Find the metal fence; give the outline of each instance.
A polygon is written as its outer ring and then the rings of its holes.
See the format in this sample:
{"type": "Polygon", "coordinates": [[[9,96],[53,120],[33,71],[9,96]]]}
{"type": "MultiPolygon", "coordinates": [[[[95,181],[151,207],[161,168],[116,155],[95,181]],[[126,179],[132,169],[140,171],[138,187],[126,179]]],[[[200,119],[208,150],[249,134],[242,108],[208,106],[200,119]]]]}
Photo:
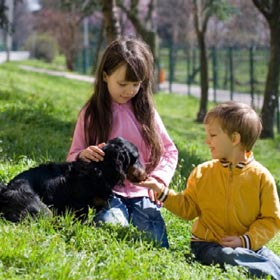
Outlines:
{"type": "MultiPolygon", "coordinates": [[[[225,99],[229,99],[233,100],[235,96],[243,96],[250,99],[250,104],[256,108],[261,108],[262,104],[269,59],[269,49],[257,46],[252,46],[245,48],[230,47],[220,48],[211,47],[207,50],[208,64],[209,87],[213,96],[213,101],[217,102],[225,99]],[[218,92],[224,95],[224,99],[219,99],[218,92]]],[[[185,46],[177,46],[173,44],[160,46],[158,63],[157,64],[159,76],[159,83],[167,82],[169,92],[176,91],[175,85],[186,85],[185,93],[190,94],[191,87],[200,85],[199,78],[200,65],[199,62],[199,50],[196,48],[189,48],[185,46]]],[[[87,50],[83,50],[76,60],[76,70],[86,74],[91,73],[94,57],[94,48],[87,50]]],[[[275,119],[278,132],[280,131],[280,124],[279,101],[275,119]]]]}
{"type": "MultiPolygon", "coordinates": [[[[214,102],[218,102],[226,100],[249,100],[248,103],[259,110],[262,106],[269,59],[269,48],[255,46],[244,48],[231,47],[221,48],[212,47],[207,50],[209,86],[214,102]]],[[[174,85],[183,84],[187,84],[187,94],[192,94],[191,89],[195,85],[200,86],[200,74],[199,51],[197,48],[189,48],[171,45],[160,48],[159,65],[159,73],[161,73],[160,81],[163,82],[162,76],[165,78],[171,93],[174,85]]],[[[275,122],[278,132],[280,132],[280,114],[279,105],[280,101],[278,96],[278,106],[275,115],[275,122]]]]}
{"type": "MultiPolygon", "coordinates": [[[[250,94],[253,100],[256,95],[263,94],[269,56],[269,50],[266,48],[261,48],[254,46],[247,48],[235,48],[231,47],[225,48],[212,48],[207,50],[209,77],[209,87],[213,88],[214,92],[219,89],[229,91],[231,99],[235,92],[250,94]]],[[[166,77],[169,83],[184,83],[188,85],[199,85],[199,73],[200,69],[199,60],[199,51],[195,48],[189,48],[178,47],[170,45],[170,46],[160,49],[160,60],[159,64],[161,69],[166,72],[166,77]]]]}

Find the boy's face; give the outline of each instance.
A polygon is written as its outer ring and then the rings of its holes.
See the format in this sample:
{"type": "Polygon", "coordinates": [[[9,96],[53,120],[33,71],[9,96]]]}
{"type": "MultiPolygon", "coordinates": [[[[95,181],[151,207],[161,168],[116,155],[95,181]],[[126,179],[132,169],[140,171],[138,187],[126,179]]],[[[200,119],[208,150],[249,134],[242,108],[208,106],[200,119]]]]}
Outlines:
{"type": "Polygon", "coordinates": [[[206,137],[205,142],[208,146],[210,150],[212,158],[215,159],[226,159],[230,161],[231,161],[233,156],[234,144],[231,138],[223,131],[219,122],[217,119],[213,119],[215,120],[211,120],[208,124],[205,124],[206,137]]]}

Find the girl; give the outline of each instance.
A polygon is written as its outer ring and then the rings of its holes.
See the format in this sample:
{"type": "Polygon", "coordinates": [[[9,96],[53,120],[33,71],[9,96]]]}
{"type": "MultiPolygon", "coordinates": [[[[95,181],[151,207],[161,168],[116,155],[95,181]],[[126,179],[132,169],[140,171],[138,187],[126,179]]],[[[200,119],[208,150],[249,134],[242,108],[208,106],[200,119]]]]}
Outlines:
{"type": "MultiPolygon", "coordinates": [[[[154,74],[153,67],[154,63],[152,54],[148,46],[141,40],[134,38],[120,38],[111,43],[106,49],[100,62],[96,77],[94,92],[79,114],[74,133],[72,144],[67,157],[68,162],[79,158],[88,161],[99,161],[103,159],[104,153],[100,148],[110,139],[121,136],[134,143],[139,149],[141,163],[146,166],[146,170],[149,175],[165,186],[168,186],[177,166],[178,152],[174,144],[170,138],[158,113],[154,107],[152,97],[152,78],[154,74]]],[[[146,188],[134,185],[126,180],[125,186],[115,186],[114,194],[105,207],[96,214],[95,222],[119,223],[125,226],[131,223],[140,230],[145,232],[163,247],[169,248],[165,224],[160,213],[160,208],[154,198],[154,193],[146,188]]]]}

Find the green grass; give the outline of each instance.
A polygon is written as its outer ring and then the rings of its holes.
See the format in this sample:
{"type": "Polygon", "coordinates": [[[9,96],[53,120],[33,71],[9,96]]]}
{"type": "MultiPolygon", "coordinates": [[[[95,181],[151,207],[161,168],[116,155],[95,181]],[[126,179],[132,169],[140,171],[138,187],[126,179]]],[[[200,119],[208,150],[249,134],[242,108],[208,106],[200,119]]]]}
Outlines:
{"type": "MultiPolygon", "coordinates": [[[[0,219],[0,279],[104,279],[228,279],[248,279],[237,267],[231,267],[225,272],[216,267],[205,267],[193,261],[189,255],[189,242],[191,222],[186,222],[176,217],[164,209],[162,210],[167,226],[171,250],[157,248],[132,227],[128,228],[114,227],[94,228],[89,219],[85,224],[75,222],[71,214],[65,217],[41,218],[35,221],[27,220],[20,224],[12,224],[0,219]]],[[[78,112],[91,93],[92,85],[59,77],[54,77],[20,70],[17,62],[0,65],[0,181],[6,182],[21,171],[46,161],[64,161],[71,142],[71,138],[78,112]]],[[[210,154],[204,142],[204,127],[194,121],[198,108],[198,101],[191,97],[160,93],[155,95],[156,105],[171,136],[180,151],[180,163],[172,182],[171,187],[179,190],[184,188],[186,177],[196,164],[210,158],[210,154]]],[[[278,181],[280,177],[279,160],[280,139],[278,134],[275,140],[260,140],[255,149],[256,158],[268,167],[278,181]]],[[[267,246],[280,255],[279,243],[280,237],[278,234],[267,246]]],[[[31,61],[34,66],[44,67],[44,64],[31,61]]]]}
{"type": "Polygon", "coordinates": [[[44,69],[62,71],[69,72],[66,68],[65,56],[56,56],[54,60],[50,65],[50,63],[46,63],[40,60],[33,59],[29,59],[21,62],[21,64],[32,66],[39,68],[43,68],[44,69]]]}

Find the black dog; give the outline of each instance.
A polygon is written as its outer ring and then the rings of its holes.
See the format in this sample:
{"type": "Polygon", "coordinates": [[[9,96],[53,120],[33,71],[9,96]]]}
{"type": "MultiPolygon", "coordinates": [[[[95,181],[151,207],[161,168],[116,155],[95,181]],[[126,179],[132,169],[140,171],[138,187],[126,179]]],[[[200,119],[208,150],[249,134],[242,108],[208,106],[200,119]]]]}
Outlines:
{"type": "Polygon", "coordinates": [[[71,162],[42,164],[21,173],[9,182],[7,186],[0,184],[0,213],[4,218],[13,222],[19,222],[28,215],[34,216],[40,213],[46,214],[50,211],[48,207],[53,208],[56,214],[63,214],[69,210],[73,211],[77,217],[88,215],[88,208],[97,208],[98,200],[106,201],[112,193],[112,188],[116,185],[121,185],[127,179],[133,182],[138,182],[146,178],[146,173],[138,158],[139,154],[136,146],[122,138],[118,137],[111,140],[102,148],[105,154],[103,161],[97,162],[85,162],[80,160],[71,162]]]}

